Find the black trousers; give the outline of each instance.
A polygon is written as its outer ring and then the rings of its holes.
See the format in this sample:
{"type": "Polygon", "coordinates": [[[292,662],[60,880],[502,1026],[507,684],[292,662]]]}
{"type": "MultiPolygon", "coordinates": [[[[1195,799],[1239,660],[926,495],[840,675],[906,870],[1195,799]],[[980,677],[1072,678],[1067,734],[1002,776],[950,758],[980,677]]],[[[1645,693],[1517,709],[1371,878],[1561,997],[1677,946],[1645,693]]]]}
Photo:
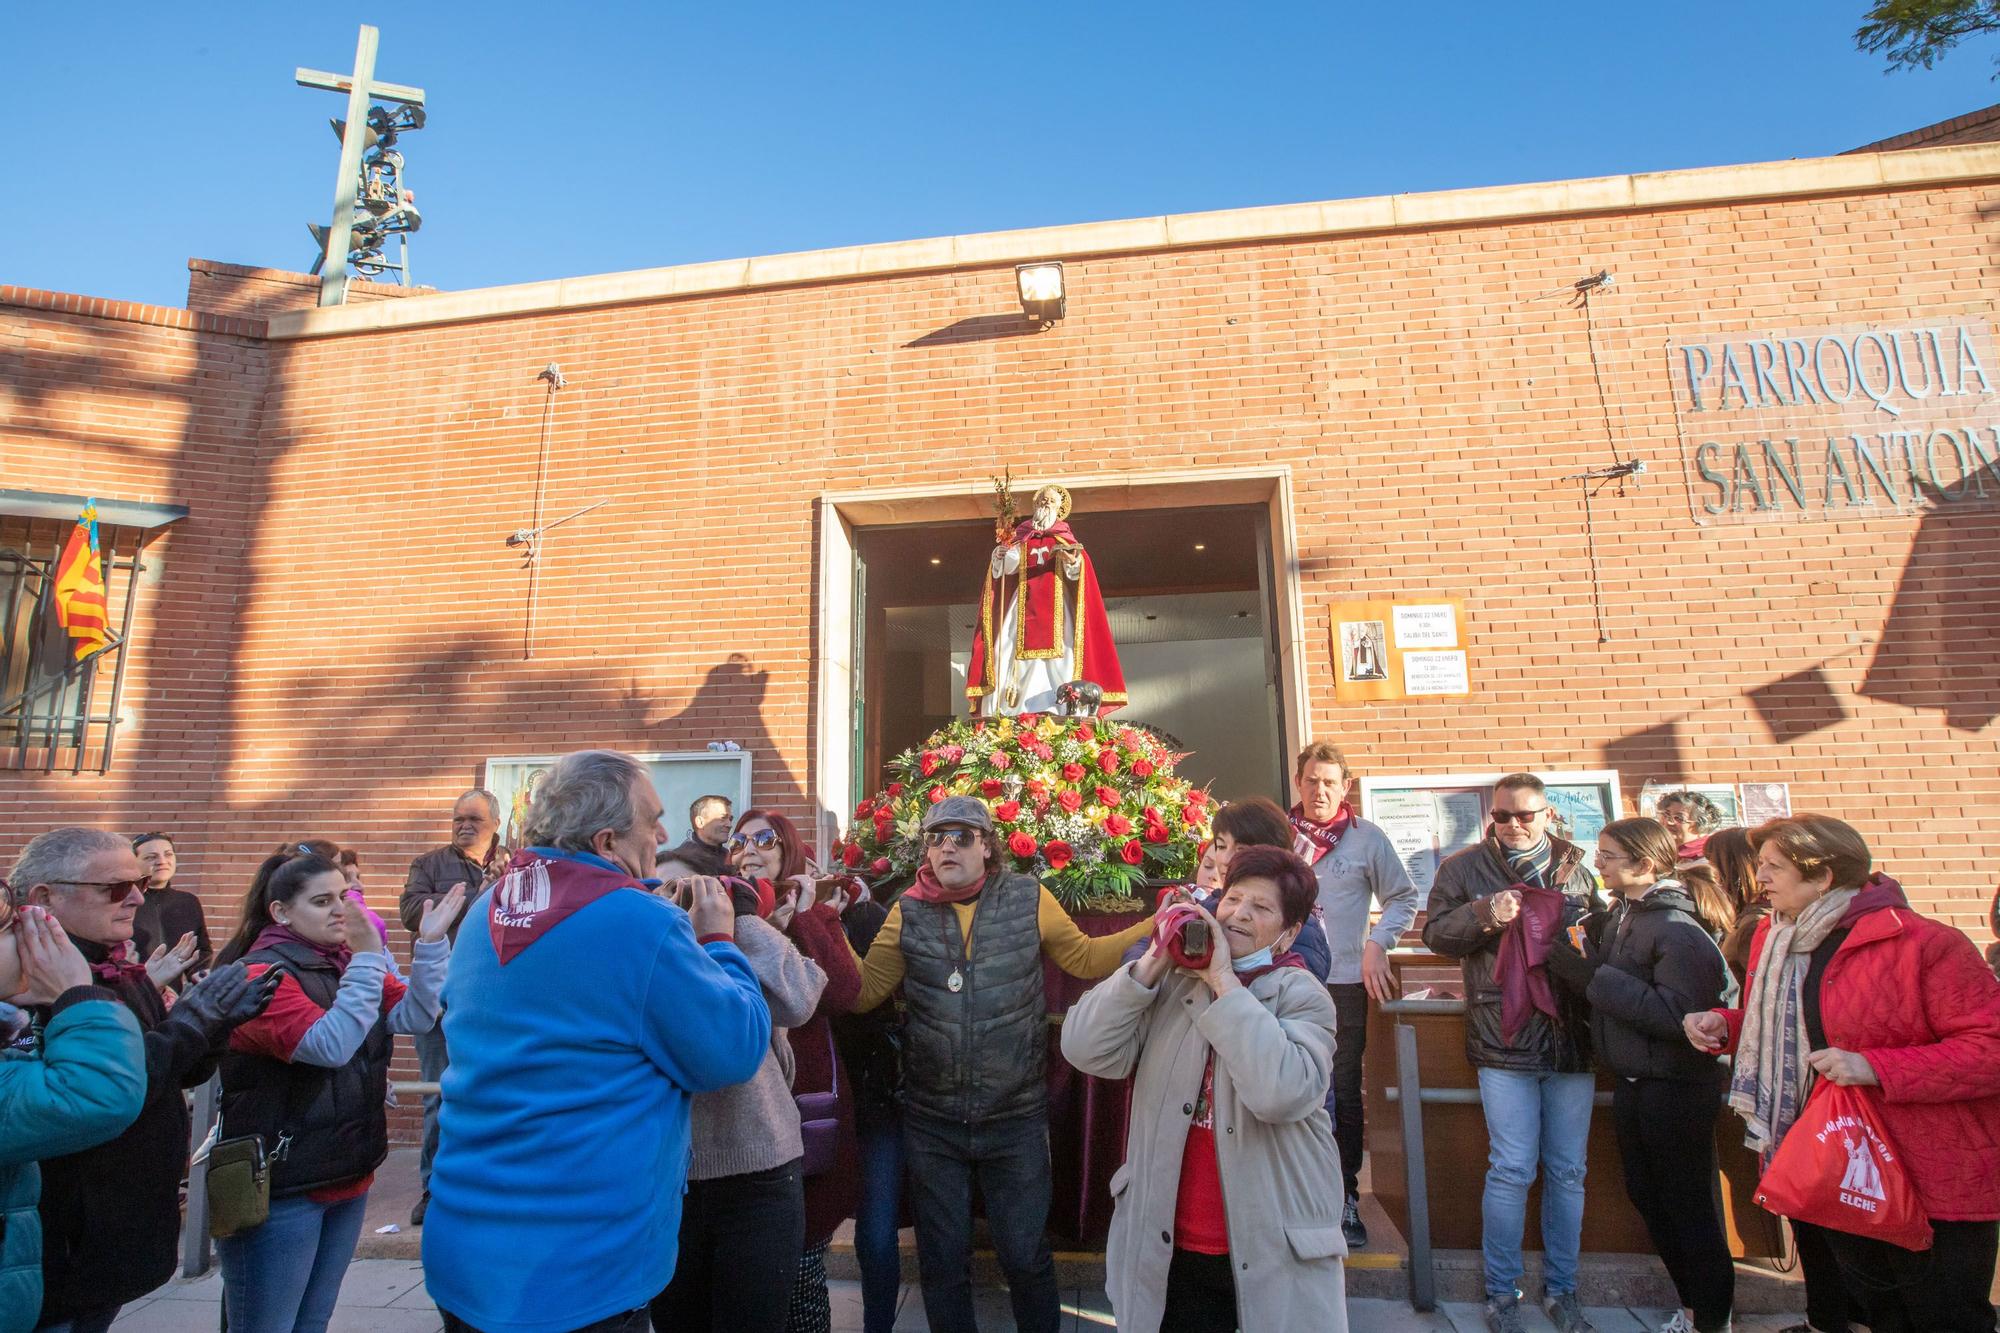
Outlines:
{"type": "Polygon", "coordinates": [[[1205,1254],[1176,1248],[1171,1259],[1163,1316],[1159,1333],[1234,1333],[1239,1324],[1230,1256],[1205,1254]]]}
{"type": "MultiPolygon", "coordinates": [[[[572,1333],[646,1333],[649,1327],[648,1312],[644,1306],[636,1309],[579,1327],[572,1333]]],[[[482,1333],[476,1327],[447,1312],[440,1311],[445,1333],[482,1333]]]]}
{"type": "Polygon", "coordinates": [[[1332,1071],[1333,1127],[1346,1196],[1358,1196],[1358,1178],[1364,1150],[1363,1059],[1366,1044],[1368,999],[1363,983],[1329,984],[1328,989],[1336,1010],[1336,1049],[1332,1071]]]}
{"type": "Polygon", "coordinates": [[[783,1333],[804,1245],[805,1215],[799,1159],[769,1170],[689,1182],[684,1200],[676,1270],[668,1287],[649,1304],[654,1329],[680,1333],[709,1329],[740,1333],[783,1333]]]}
{"type": "Polygon", "coordinates": [[[972,1300],[973,1190],[977,1184],[997,1259],[1008,1283],[1015,1322],[1021,1333],[1055,1333],[1062,1321],[1054,1260],[1046,1236],[1052,1172],[1045,1114],[961,1124],[907,1112],[904,1118],[907,1174],[926,1315],[932,1333],[979,1333],[972,1300]]]}
{"type": "Polygon", "coordinates": [[[1833,1248],[1831,1230],[1795,1220],[1789,1220],[1799,1258],[1799,1266],[1804,1281],[1808,1321],[1812,1327],[1825,1333],[1849,1333],[1852,1322],[1865,1320],[1865,1313],[1850,1292],[1833,1248]]]}
{"type": "Polygon", "coordinates": [[[1862,1317],[1874,1333],[1993,1333],[1995,1322],[1989,1295],[2000,1250],[2000,1221],[1947,1222],[1933,1221],[1934,1243],[1929,1251],[1910,1251],[1877,1239],[1831,1231],[1825,1232],[1847,1285],[1862,1307],[1862,1317]]]}
{"type": "Polygon", "coordinates": [[[1726,1327],[1733,1306],[1734,1271],[1717,1195],[1715,1123],[1721,1111],[1721,1079],[1694,1081],[1618,1078],[1613,1091],[1614,1119],[1628,1197],[1646,1224],[1651,1239],[1676,1288],[1681,1305],[1691,1310],[1696,1329],[1706,1333],[1726,1327]]]}

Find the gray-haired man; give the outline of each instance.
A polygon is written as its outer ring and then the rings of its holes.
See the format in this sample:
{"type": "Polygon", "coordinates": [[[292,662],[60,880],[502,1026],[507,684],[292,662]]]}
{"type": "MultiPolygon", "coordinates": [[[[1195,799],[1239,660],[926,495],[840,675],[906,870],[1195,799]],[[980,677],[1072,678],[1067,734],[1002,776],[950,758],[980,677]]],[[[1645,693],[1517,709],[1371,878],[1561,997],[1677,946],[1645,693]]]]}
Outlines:
{"type": "MultiPolygon", "coordinates": [[[[405,928],[415,935],[426,906],[443,898],[452,888],[463,885],[469,902],[504,869],[506,858],[499,842],[500,804],[492,793],[481,788],[464,792],[453,805],[451,841],[413,859],[399,903],[399,914],[405,928]]],[[[422,1226],[429,1200],[429,1181],[438,1143],[438,1094],[424,1097],[424,1133],[418,1168],[423,1192],[412,1211],[410,1225],[422,1226]]],[[[438,1083],[449,1063],[442,1021],[414,1038],[422,1080],[438,1083]]],[[[454,942],[462,919],[450,928],[454,942]]]]}

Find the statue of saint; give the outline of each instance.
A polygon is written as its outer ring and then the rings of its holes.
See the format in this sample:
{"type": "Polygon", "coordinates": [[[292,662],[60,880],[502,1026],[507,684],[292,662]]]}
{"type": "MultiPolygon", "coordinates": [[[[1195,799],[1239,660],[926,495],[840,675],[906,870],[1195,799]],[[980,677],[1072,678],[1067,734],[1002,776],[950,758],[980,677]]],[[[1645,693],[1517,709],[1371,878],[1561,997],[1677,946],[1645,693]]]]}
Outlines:
{"type": "Polygon", "coordinates": [[[1045,485],[1034,496],[1032,518],[1022,519],[996,545],[990,557],[967,679],[967,696],[983,717],[1064,712],[1057,693],[1074,682],[1090,682],[1101,689],[1100,711],[1107,714],[1127,702],[1126,689],[1092,562],[1066,521],[1072,498],[1062,485],[1045,485]]]}

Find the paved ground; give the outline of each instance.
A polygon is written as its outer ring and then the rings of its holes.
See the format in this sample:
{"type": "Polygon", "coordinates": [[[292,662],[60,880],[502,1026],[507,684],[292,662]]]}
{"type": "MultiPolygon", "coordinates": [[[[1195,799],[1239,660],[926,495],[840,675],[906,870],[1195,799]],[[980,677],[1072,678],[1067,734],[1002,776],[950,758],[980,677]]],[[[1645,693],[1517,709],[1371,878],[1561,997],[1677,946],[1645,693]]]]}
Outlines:
{"type": "MultiPolygon", "coordinates": [[[[438,1333],[442,1325],[423,1288],[421,1265],[405,1260],[358,1260],[348,1271],[330,1333],[438,1333]]],[[[213,1273],[193,1282],[176,1282],[147,1300],[128,1307],[115,1325],[115,1333],[217,1333],[220,1278],[213,1273]]],[[[1429,1315],[1419,1315],[1400,1301],[1356,1300],[1349,1302],[1349,1322],[1354,1333],[1484,1333],[1485,1323],[1477,1305],[1447,1304],[1429,1315]]],[[[1114,1327],[1103,1293],[1066,1292],[1066,1329],[1087,1333],[1114,1327]]],[[[1668,1312],[1656,1310],[1595,1309],[1589,1312],[1600,1333],[1648,1333],[1664,1321],[1668,1312]]],[[[840,1333],[858,1333],[862,1325],[858,1283],[833,1283],[834,1327],[840,1333]]],[[[982,1327],[995,1333],[1013,1328],[1004,1291],[995,1289],[978,1294],[982,1327]]],[[[896,1329],[925,1331],[920,1294],[906,1286],[896,1329]]],[[[1737,1333],[1771,1333],[1785,1326],[1787,1317],[1737,1319],[1737,1333]]],[[[1528,1321],[1530,1329],[1552,1329],[1536,1312],[1528,1321]]]]}

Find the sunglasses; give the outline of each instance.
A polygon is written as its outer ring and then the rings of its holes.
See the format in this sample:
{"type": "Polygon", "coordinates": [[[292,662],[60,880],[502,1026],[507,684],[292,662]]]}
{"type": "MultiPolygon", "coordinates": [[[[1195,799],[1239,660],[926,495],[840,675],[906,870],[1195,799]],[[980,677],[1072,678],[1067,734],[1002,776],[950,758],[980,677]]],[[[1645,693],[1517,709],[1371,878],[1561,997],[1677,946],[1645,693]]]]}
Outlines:
{"type": "Polygon", "coordinates": [[[747,846],[753,846],[760,850],[767,850],[779,844],[779,836],[775,830],[767,828],[752,834],[734,834],[724,844],[727,851],[731,853],[739,852],[747,846]]]}
{"type": "Polygon", "coordinates": [[[980,839],[979,831],[969,828],[952,828],[925,832],[924,837],[925,847],[934,848],[947,845],[960,849],[970,848],[980,839]]]}
{"type": "Polygon", "coordinates": [[[93,888],[99,890],[109,902],[120,902],[135,890],[143,890],[151,878],[143,876],[131,879],[108,881],[76,881],[56,880],[50,882],[70,887],[93,888]]]}
{"type": "Polygon", "coordinates": [[[1547,812],[1548,807],[1541,807],[1530,810],[1519,811],[1494,809],[1489,814],[1496,825],[1510,824],[1518,820],[1524,826],[1533,822],[1536,817],[1547,812]]]}

